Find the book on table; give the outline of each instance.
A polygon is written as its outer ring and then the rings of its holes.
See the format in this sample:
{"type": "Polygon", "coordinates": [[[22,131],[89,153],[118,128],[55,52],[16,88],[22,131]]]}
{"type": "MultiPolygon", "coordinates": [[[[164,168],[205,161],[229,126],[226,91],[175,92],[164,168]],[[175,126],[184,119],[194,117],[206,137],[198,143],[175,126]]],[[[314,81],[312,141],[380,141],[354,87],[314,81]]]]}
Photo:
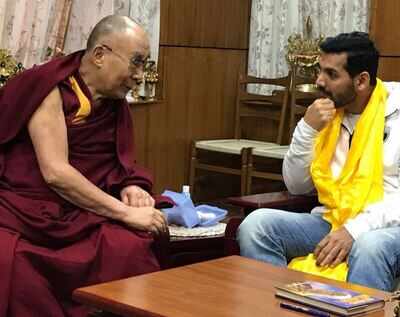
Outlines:
{"type": "Polygon", "coordinates": [[[326,311],[345,316],[351,316],[357,314],[380,310],[384,308],[385,302],[383,299],[365,294],[331,285],[313,281],[303,281],[280,286],[276,286],[276,296],[294,301],[303,304],[315,307],[326,311]]]}

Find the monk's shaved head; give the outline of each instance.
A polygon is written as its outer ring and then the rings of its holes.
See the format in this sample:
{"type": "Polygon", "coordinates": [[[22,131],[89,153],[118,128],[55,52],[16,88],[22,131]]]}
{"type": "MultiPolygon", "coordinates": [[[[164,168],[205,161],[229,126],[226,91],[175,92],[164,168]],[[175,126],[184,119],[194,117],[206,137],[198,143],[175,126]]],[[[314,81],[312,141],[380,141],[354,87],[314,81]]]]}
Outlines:
{"type": "Polygon", "coordinates": [[[125,98],[126,94],[141,81],[143,77],[144,67],[150,54],[150,46],[149,39],[144,29],[137,23],[129,17],[116,15],[111,15],[104,18],[95,25],[88,39],[86,52],[82,58],[79,70],[82,77],[90,88],[102,98],[121,99],[125,98]]]}
{"type": "Polygon", "coordinates": [[[125,33],[130,31],[134,29],[140,32],[144,32],[140,25],[132,19],[126,16],[114,15],[110,15],[105,17],[96,24],[89,36],[87,43],[87,50],[91,50],[105,37],[114,33],[125,33]]]}

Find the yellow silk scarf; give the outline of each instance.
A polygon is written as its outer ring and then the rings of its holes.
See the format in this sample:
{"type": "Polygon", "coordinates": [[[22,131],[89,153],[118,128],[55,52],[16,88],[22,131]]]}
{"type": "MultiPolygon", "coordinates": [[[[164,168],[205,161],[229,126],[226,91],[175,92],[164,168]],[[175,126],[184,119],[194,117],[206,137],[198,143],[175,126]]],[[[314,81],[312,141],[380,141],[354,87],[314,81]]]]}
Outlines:
{"type": "MultiPolygon", "coordinates": [[[[353,218],[363,210],[366,205],[381,200],[383,196],[383,140],[385,111],[387,92],[382,82],[378,79],[377,84],[364,111],[356,124],[351,145],[343,170],[337,179],[332,178],[331,163],[336,147],[344,114],[343,110],[338,110],[333,120],[319,133],[314,146],[314,157],[310,170],[314,184],[317,190],[320,203],[324,205],[327,211],[322,217],[332,225],[331,231],[336,230],[345,224],[347,220],[353,218]]],[[[348,267],[346,261],[333,268],[323,268],[317,266],[314,254],[309,254],[308,256],[295,258],[289,263],[288,267],[297,270],[338,280],[345,281],[347,276],[348,267]]]]}
{"type": "Polygon", "coordinates": [[[80,87],[76,79],[72,76],[70,76],[69,79],[72,89],[75,93],[78,98],[80,105],[80,106],[73,120],[71,121],[74,123],[79,123],[84,121],[86,117],[90,114],[91,110],[91,105],[89,100],[83,92],[80,87]]]}

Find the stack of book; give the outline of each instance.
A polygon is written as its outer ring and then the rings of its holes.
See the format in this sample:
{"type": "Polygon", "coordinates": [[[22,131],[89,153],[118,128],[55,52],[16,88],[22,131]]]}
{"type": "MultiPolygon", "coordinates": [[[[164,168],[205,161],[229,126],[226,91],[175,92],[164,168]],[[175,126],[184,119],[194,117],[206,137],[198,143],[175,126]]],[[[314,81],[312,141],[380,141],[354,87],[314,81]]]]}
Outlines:
{"type": "Polygon", "coordinates": [[[364,294],[323,283],[312,281],[306,281],[302,282],[298,282],[276,287],[276,296],[287,299],[325,311],[345,316],[350,316],[358,314],[381,310],[384,308],[385,302],[383,299],[364,294]]]}

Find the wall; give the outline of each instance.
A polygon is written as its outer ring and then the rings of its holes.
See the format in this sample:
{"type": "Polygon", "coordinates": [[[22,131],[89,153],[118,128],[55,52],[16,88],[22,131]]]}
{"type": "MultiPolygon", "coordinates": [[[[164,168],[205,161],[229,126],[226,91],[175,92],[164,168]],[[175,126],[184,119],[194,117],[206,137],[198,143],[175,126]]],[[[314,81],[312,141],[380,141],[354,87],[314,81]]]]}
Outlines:
{"type": "Polygon", "coordinates": [[[376,43],[381,55],[378,75],[381,79],[389,81],[389,80],[400,81],[400,29],[398,26],[398,22],[400,19],[400,0],[371,0],[371,7],[370,32],[376,43]]]}
{"type": "Polygon", "coordinates": [[[161,23],[159,68],[160,78],[160,102],[133,106],[138,162],[149,168],[155,176],[155,192],[161,192],[166,188],[178,191],[188,179],[189,159],[189,144],[194,139],[224,138],[233,137],[234,127],[234,113],[238,72],[245,72],[248,49],[248,41],[250,10],[250,0],[161,0],[161,23]]]}

